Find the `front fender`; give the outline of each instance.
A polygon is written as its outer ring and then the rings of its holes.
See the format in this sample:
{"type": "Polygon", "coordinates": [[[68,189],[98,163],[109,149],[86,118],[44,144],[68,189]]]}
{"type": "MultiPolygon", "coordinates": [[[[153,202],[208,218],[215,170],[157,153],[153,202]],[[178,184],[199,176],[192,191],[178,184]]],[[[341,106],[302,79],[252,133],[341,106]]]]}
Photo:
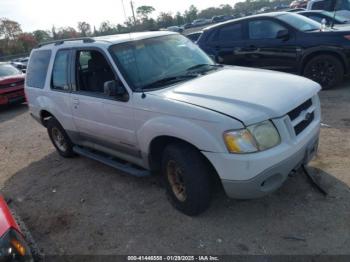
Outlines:
{"type": "Polygon", "coordinates": [[[224,152],[225,149],[224,144],[222,139],[219,139],[220,135],[219,132],[215,132],[215,128],[213,123],[207,122],[196,123],[194,120],[182,119],[175,117],[166,116],[166,117],[161,116],[159,117],[153,118],[148,121],[138,130],[137,135],[141,151],[146,154],[148,154],[152,140],[160,136],[171,136],[185,141],[193,145],[202,151],[213,152],[224,152]],[[211,126],[213,127],[212,132],[209,132],[211,126]]]}

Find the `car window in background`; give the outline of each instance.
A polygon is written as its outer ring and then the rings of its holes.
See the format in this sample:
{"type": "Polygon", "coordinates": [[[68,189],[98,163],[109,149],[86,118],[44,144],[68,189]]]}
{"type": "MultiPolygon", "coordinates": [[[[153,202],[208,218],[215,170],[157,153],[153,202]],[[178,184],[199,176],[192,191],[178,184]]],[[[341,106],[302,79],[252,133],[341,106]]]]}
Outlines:
{"type": "Polygon", "coordinates": [[[0,77],[5,77],[15,75],[21,74],[23,72],[21,72],[17,69],[11,65],[9,64],[0,64],[0,77]]]}
{"type": "Polygon", "coordinates": [[[278,19],[285,22],[293,27],[298,30],[306,32],[307,31],[311,31],[320,30],[321,28],[321,24],[311,19],[304,16],[292,13],[288,13],[284,14],[277,16],[278,19]]]}
{"type": "Polygon", "coordinates": [[[333,18],[338,21],[344,23],[348,21],[349,20],[345,17],[336,13],[335,14],[331,12],[323,11],[325,12],[322,12],[324,15],[328,17],[333,19],[333,18]]]}
{"type": "Polygon", "coordinates": [[[315,10],[325,10],[326,2],[327,1],[317,1],[319,2],[315,2],[312,6],[312,9],[315,10]]]}
{"type": "Polygon", "coordinates": [[[317,15],[310,15],[306,16],[309,17],[309,18],[316,21],[320,23],[322,22],[323,18],[317,15]]]}
{"type": "Polygon", "coordinates": [[[242,24],[232,24],[223,27],[218,30],[214,37],[214,41],[224,42],[233,41],[237,41],[242,40],[242,24]]]}
{"type": "Polygon", "coordinates": [[[53,68],[52,75],[52,89],[61,90],[67,90],[68,84],[68,65],[69,51],[67,50],[62,50],[64,51],[59,51],[57,52],[53,68]]]}
{"type": "Polygon", "coordinates": [[[279,24],[273,21],[267,20],[257,20],[249,22],[249,38],[252,39],[273,39],[277,38],[277,33],[281,30],[285,30],[286,28],[279,24]]]}
{"type": "Polygon", "coordinates": [[[50,62],[51,52],[50,50],[42,50],[40,51],[34,51],[31,56],[26,76],[26,82],[27,86],[38,88],[44,88],[45,81],[49,63],[50,62]]]}

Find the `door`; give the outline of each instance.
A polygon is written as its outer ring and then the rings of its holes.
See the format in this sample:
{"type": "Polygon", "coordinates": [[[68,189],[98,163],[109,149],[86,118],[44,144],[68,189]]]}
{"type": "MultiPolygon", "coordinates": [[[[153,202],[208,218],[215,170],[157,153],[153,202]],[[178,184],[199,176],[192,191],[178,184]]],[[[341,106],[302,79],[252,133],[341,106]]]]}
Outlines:
{"type": "Polygon", "coordinates": [[[247,24],[248,36],[244,50],[247,63],[254,67],[276,70],[290,72],[295,72],[297,67],[297,49],[294,30],[290,28],[288,28],[277,20],[268,18],[249,20],[247,24]]]}
{"type": "Polygon", "coordinates": [[[124,95],[118,96],[109,96],[104,84],[110,81],[114,81],[119,85],[123,85],[115,72],[114,72],[108,59],[101,50],[91,49],[85,50],[76,50],[75,55],[74,82],[75,86],[71,98],[71,102],[74,122],[81,138],[83,139],[83,144],[93,144],[127,154],[132,155],[137,153],[136,144],[136,139],[134,125],[133,110],[130,101],[127,100],[129,96],[126,89],[124,95]]]}
{"type": "Polygon", "coordinates": [[[244,36],[243,23],[231,23],[220,27],[213,32],[209,38],[209,45],[214,54],[215,60],[219,63],[231,65],[238,65],[242,66],[246,65],[243,57],[241,51],[244,46],[244,36]]]}

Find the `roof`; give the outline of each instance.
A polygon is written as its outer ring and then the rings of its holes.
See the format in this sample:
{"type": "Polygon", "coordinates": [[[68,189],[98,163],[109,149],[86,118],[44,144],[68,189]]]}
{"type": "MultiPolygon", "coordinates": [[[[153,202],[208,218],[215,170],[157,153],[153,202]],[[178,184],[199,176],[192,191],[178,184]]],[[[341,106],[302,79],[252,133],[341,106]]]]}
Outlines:
{"type": "Polygon", "coordinates": [[[226,24],[234,23],[239,21],[243,21],[248,19],[262,17],[275,17],[279,16],[283,14],[291,14],[288,12],[281,11],[279,12],[271,12],[254,15],[252,15],[235,19],[230,20],[220,23],[204,28],[203,30],[209,30],[214,28],[219,27],[226,24]]]}
{"type": "Polygon", "coordinates": [[[129,33],[112,35],[96,37],[70,39],[66,39],[60,40],[44,43],[39,44],[38,48],[44,47],[52,47],[52,45],[56,45],[73,46],[77,44],[77,43],[81,44],[82,40],[85,43],[97,43],[102,44],[109,45],[127,42],[132,41],[136,41],[150,38],[163,36],[168,35],[177,34],[176,32],[164,31],[154,31],[152,32],[145,32],[129,33]]]}

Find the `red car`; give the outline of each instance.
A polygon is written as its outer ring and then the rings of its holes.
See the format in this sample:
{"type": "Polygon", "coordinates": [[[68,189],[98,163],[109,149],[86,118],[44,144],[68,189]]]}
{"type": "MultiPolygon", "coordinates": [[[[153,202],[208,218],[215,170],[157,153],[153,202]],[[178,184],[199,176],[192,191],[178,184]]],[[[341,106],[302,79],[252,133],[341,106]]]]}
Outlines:
{"type": "Polygon", "coordinates": [[[29,261],[33,261],[33,259],[29,248],[24,239],[23,235],[20,230],[7,205],[4,199],[0,195],[0,261],[12,262],[13,261],[23,261],[25,262],[29,261]]]}
{"type": "Polygon", "coordinates": [[[14,103],[20,103],[25,101],[24,86],[25,75],[19,70],[10,64],[8,63],[0,63],[0,105],[6,105],[14,103]]]}

